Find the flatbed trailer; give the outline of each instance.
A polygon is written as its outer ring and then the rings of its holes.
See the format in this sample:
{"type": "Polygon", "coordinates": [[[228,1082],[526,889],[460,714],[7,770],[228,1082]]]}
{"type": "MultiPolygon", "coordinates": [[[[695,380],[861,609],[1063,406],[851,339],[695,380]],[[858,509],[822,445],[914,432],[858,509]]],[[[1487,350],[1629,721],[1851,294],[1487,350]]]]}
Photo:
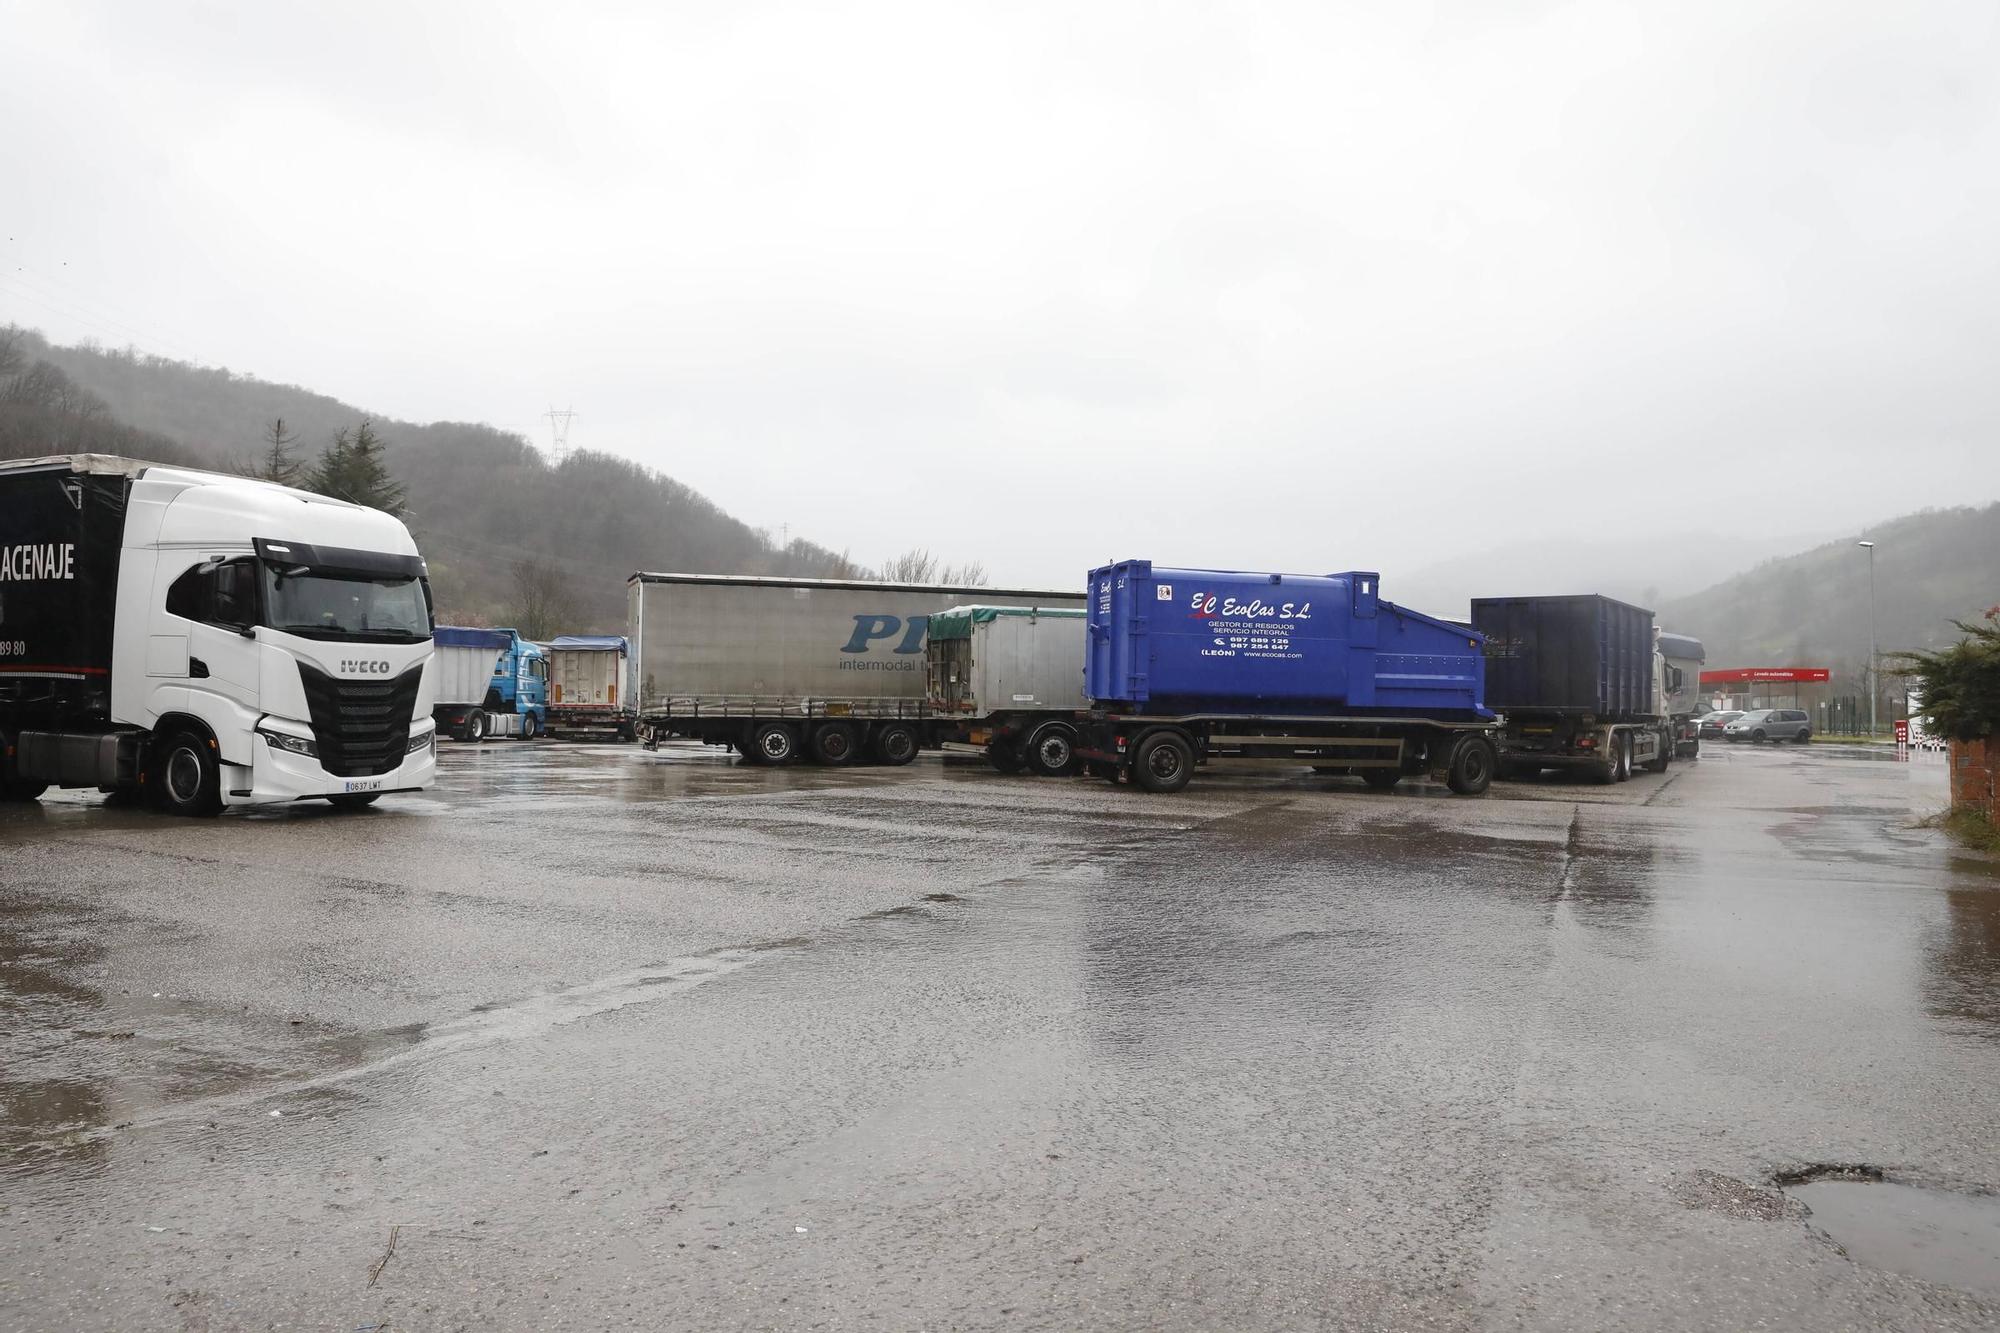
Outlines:
{"type": "Polygon", "coordinates": [[[1092,775],[1132,783],[1149,792],[1171,793],[1185,786],[1197,768],[1309,767],[1323,775],[1358,775],[1373,788],[1388,790],[1407,777],[1429,775],[1463,796],[1484,793],[1496,772],[1498,723],[1481,720],[1458,721],[1408,716],[1247,715],[1220,713],[1161,715],[1093,711],[1084,718],[1078,756],[1092,775]]]}

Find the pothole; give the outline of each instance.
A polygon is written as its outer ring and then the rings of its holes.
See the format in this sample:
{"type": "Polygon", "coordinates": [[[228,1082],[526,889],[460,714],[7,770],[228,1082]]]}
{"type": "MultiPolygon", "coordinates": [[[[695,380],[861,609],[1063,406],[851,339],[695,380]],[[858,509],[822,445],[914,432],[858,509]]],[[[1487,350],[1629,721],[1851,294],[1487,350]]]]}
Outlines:
{"type": "Polygon", "coordinates": [[[1807,1209],[1807,1225],[1831,1240],[1852,1262],[1984,1296],[2000,1297],[2000,1196],[1989,1193],[1936,1188],[1889,1179],[1881,1169],[1857,1164],[1823,1164],[1776,1173],[1774,1180],[1787,1197],[1807,1209]]]}

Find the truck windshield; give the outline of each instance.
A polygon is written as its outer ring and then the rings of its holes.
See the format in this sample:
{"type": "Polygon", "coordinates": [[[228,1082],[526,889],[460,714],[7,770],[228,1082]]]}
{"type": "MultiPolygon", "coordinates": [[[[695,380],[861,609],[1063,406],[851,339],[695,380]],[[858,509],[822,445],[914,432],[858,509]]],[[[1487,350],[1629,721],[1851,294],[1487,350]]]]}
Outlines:
{"type": "Polygon", "coordinates": [[[431,637],[428,599],[422,580],[416,577],[344,575],[325,570],[309,570],[266,563],[267,619],[271,629],[316,638],[398,642],[415,642],[431,637]]]}

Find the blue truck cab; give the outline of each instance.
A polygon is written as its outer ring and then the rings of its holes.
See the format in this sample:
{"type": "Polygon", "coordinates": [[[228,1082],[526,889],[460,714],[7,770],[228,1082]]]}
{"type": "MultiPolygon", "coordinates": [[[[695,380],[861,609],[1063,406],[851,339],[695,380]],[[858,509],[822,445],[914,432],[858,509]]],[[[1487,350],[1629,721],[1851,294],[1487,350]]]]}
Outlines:
{"type": "Polygon", "coordinates": [[[510,628],[437,627],[435,631],[434,717],[441,732],[472,741],[491,735],[514,735],[530,739],[546,731],[549,690],[548,655],[542,647],[510,628]]]}

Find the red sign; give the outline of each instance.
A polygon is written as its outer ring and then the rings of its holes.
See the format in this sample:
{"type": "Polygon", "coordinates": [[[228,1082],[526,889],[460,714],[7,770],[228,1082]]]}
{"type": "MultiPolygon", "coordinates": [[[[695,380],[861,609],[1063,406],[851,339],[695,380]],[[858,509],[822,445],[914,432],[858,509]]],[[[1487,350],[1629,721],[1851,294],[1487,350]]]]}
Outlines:
{"type": "Polygon", "coordinates": [[[1894,723],[1894,741],[1899,746],[1907,746],[1909,742],[1909,729],[1910,725],[1908,719],[1897,719],[1894,723]]]}
{"type": "Polygon", "coordinates": [[[1830,669],[1795,667],[1743,668],[1704,670],[1700,677],[1702,684],[1781,682],[1790,683],[1804,683],[1825,682],[1830,679],[1830,669]]]}

